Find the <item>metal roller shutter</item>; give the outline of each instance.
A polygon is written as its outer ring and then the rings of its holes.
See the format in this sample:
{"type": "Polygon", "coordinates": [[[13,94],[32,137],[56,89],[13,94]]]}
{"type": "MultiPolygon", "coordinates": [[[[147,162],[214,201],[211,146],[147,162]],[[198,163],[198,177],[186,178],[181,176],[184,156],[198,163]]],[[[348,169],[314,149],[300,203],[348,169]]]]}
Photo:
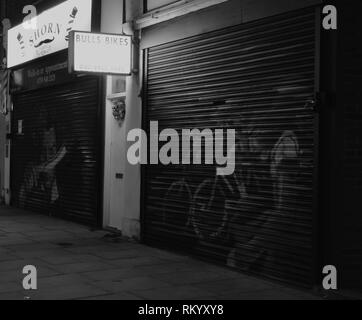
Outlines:
{"type": "Polygon", "coordinates": [[[12,203],[17,206],[39,212],[67,218],[92,225],[96,225],[99,220],[98,212],[100,141],[99,94],[99,79],[94,77],[84,77],[66,85],[58,86],[14,95],[13,129],[11,181],[12,185],[12,203]]]}
{"type": "Polygon", "coordinates": [[[297,284],[310,285],[312,281],[313,255],[313,209],[315,150],[315,113],[307,104],[315,95],[315,10],[309,9],[230,28],[155,47],[148,49],[146,79],[147,96],[145,126],[151,121],[159,121],[159,131],[168,128],[176,129],[181,134],[181,129],[232,128],[237,129],[236,173],[232,176],[216,177],[215,166],[171,166],[151,165],[144,169],[144,195],[143,234],[145,242],[153,245],[177,248],[240,270],[297,284]]]}

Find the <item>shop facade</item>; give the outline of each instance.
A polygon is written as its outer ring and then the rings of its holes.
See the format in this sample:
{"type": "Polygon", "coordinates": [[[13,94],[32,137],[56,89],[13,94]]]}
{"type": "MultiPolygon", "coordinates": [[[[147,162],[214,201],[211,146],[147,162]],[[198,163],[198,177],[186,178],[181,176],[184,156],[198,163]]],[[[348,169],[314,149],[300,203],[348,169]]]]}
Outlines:
{"type": "MultiPolygon", "coordinates": [[[[357,203],[361,184],[352,174],[359,156],[350,150],[350,162],[341,163],[340,146],[349,147],[351,135],[358,151],[357,127],[358,111],[355,107],[358,96],[349,94],[349,113],[345,113],[343,98],[336,98],[337,85],[347,90],[356,78],[336,67],[337,54],[343,50],[336,43],[335,33],[323,31],[321,22],[323,2],[318,0],[283,1],[197,0],[188,2],[162,0],[134,1],[102,0],[98,4],[102,10],[92,10],[93,25],[95,12],[100,12],[97,31],[132,35],[134,50],[132,73],[128,77],[70,75],[66,72],[67,54],[64,50],[13,68],[11,138],[11,200],[14,205],[70,218],[74,220],[121,231],[124,236],[140,240],[146,244],[187,253],[240,271],[305,287],[320,286],[323,278],[322,266],[334,265],[341,271],[343,283],[352,283],[360,271],[358,226],[360,221],[352,205],[357,203]],[[229,176],[217,176],[215,165],[131,165],[127,158],[127,135],[133,129],[143,128],[148,134],[150,121],[158,121],[159,130],[171,128],[179,132],[185,129],[233,129],[237,130],[235,172],[229,176]],[[35,70],[52,69],[51,84],[35,70]],[[348,134],[343,120],[353,121],[348,134]],[[124,107],[121,118],[115,111],[120,106],[124,107]]],[[[360,61],[353,50],[347,61],[360,61]]],[[[349,46],[352,40],[345,36],[344,40],[349,46]]]]}
{"type": "Polygon", "coordinates": [[[321,1],[222,1],[201,11],[180,3],[180,16],[177,15],[177,3],[169,2],[169,6],[157,8],[157,1],[148,1],[152,10],[136,20],[136,25],[142,32],[141,43],[144,65],[143,94],[143,123],[146,131],[150,121],[158,121],[160,128],[189,129],[237,128],[236,174],[225,179],[216,176],[214,166],[146,166],[142,171],[142,237],[146,243],[178,249],[227,266],[261,276],[308,287],[321,287],[324,267],[331,265],[337,268],[340,288],[360,288],[362,270],[360,248],[360,213],[361,176],[359,155],[361,136],[360,131],[359,68],[361,57],[360,44],[353,41],[356,36],[360,7],[357,3],[333,1],[338,11],[338,30],[323,28],[323,9],[328,3],[321,1]]]}
{"type": "MultiPolygon", "coordinates": [[[[123,226],[124,191],[126,182],[135,180],[122,173],[126,164],[124,154],[126,143],[124,137],[125,127],[113,110],[118,106],[123,106],[126,99],[126,78],[122,76],[107,76],[103,74],[71,74],[69,70],[68,42],[71,31],[99,32],[119,34],[130,29],[122,25],[124,18],[124,2],[116,0],[46,0],[33,3],[37,10],[38,20],[37,28],[28,33],[27,29],[22,27],[24,17],[23,8],[30,3],[23,1],[2,1],[2,21],[9,22],[9,32],[3,28],[3,33],[10,38],[11,49],[4,45],[7,70],[9,81],[6,109],[1,127],[4,141],[1,149],[4,153],[2,168],[3,197],[6,204],[99,227],[121,230],[123,226]]],[[[139,221],[133,217],[129,220],[136,221],[128,236],[134,236],[139,233],[137,229],[139,221]]],[[[128,110],[127,125],[132,112],[128,110]]]]}
{"type": "Polygon", "coordinates": [[[275,14],[257,11],[261,3],[247,8],[237,0],[218,5],[204,13],[195,13],[176,21],[165,22],[165,26],[151,26],[142,33],[145,60],[143,109],[145,129],[151,121],[158,121],[159,129],[202,129],[233,128],[237,130],[236,167],[233,176],[217,177],[215,166],[147,166],[143,171],[143,206],[142,235],[145,242],[157,246],[168,246],[240,270],[300,285],[312,286],[314,279],[316,247],[314,236],[316,230],[318,146],[318,118],[315,108],[315,96],[319,89],[319,42],[320,8],[311,3],[305,8],[295,3],[293,8],[271,6],[275,14]],[[179,33],[182,25],[188,26],[183,38],[179,33]],[[220,26],[211,25],[207,18],[217,22],[220,26]],[[255,13],[266,14],[258,17],[255,13]]]}
{"type": "Polygon", "coordinates": [[[314,205],[315,171],[318,151],[316,145],[318,134],[315,111],[312,104],[316,90],[316,15],[315,8],[227,28],[151,48],[146,51],[147,67],[146,88],[147,92],[146,113],[146,123],[158,120],[159,130],[173,128],[179,130],[197,128],[201,129],[233,128],[237,130],[236,167],[233,175],[221,177],[216,175],[216,168],[212,166],[172,166],[168,167],[160,166],[147,167],[145,171],[144,200],[144,236],[146,242],[172,245],[241,270],[259,272],[274,278],[287,278],[294,282],[312,282],[314,217],[316,213],[314,205]]]}
{"type": "Polygon", "coordinates": [[[109,0],[101,2],[100,30],[104,32],[125,33],[134,35],[135,53],[133,71],[128,78],[75,75],[68,74],[66,49],[12,68],[12,88],[10,185],[12,205],[85,223],[120,230],[124,236],[140,239],[147,244],[182,251],[238,270],[309,287],[315,283],[316,255],[316,171],[318,159],[318,124],[313,102],[319,85],[318,46],[320,9],[315,1],[295,2],[277,6],[263,3],[245,4],[240,1],[202,1],[206,7],[190,7],[190,13],[154,24],[151,17],[154,11],[168,12],[169,4],[175,10],[180,3],[130,1],[123,3],[109,0]],[[237,132],[236,168],[233,175],[222,177],[215,174],[215,166],[133,166],[127,160],[127,133],[134,128],[148,129],[149,121],[158,121],[159,129],[199,129],[234,128],[237,132]],[[121,101],[126,102],[124,120],[115,121],[113,107],[121,101]],[[121,15],[125,21],[123,25],[115,22],[121,15]]]}
{"type": "MultiPolygon", "coordinates": [[[[100,1],[84,0],[45,2],[36,7],[38,11],[36,28],[29,30],[21,24],[13,25],[8,32],[7,64],[10,74],[9,91],[11,103],[8,107],[8,132],[6,137],[9,145],[9,170],[8,175],[9,205],[36,212],[68,219],[94,226],[102,226],[102,196],[103,130],[104,126],[103,105],[103,77],[96,75],[89,76],[70,74],[68,70],[68,46],[69,34],[72,30],[99,31],[101,17],[94,14],[100,5],[100,1]]],[[[16,23],[16,16],[11,14],[22,6],[14,8],[10,3],[7,8],[8,15],[16,23]]],[[[22,14],[22,10],[16,14],[22,14]]]]}

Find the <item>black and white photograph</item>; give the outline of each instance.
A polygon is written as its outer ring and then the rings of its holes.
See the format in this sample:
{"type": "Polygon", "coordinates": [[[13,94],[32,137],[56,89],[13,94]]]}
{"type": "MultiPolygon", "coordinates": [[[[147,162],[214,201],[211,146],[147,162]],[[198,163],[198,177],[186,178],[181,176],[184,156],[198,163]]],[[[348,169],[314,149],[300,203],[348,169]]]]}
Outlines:
{"type": "Polygon", "coordinates": [[[196,319],[211,315],[216,319],[226,317],[229,301],[261,300],[362,300],[362,3],[357,0],[332,1],[314,0],[0,0],[0,300],[100,300],[127,301],[133,315],[145,319],[196,319]]]}

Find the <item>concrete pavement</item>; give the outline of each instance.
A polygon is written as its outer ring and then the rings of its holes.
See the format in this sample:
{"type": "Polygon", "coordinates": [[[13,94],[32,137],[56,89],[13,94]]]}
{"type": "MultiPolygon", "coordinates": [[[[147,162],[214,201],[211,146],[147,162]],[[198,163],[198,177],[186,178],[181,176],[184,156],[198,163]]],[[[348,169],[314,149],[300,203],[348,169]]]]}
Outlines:
{"type": "Polygon", "coordinates": [[[73,299],[110,300],[188,300],[199,300],[208,299],[213,300],[288,299],[317,299],[320,298],[310,293],[248,276],[183,255],[172,253],[113,237],[107,231],[94,231],[84,226],[61,220],[8,207],[0,207],[0,300],[22,300],[26,299],[43,300],[73,299]],[[37,267],[38,275],[38,291],[24,291],[22,285],[23,277],[22,270],[25,265],[33,265],[37,267]]]}

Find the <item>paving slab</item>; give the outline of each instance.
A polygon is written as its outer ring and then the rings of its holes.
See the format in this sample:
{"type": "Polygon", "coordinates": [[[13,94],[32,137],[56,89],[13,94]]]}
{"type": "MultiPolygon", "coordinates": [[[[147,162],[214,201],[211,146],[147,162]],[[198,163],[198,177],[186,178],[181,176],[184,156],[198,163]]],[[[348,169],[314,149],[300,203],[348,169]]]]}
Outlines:
{"type": "Polygon", "coordinates": [[[295,289],[280,284],[259,279],[222,267],[198,260],[186,255],[150,247],[119,237],[110,236],[109,232],[104,230],[96,230],[74,223],[9,207],[0,207],[0,300],[155,300],[178,300],[182,299],[197,300],[209,299],[214,300],[236,299],[240,300],[261,299],[319,299],[312,292],[295,289]],[[38,289],[33,291],[25,291],[22,286],[23,277],[22,270],[25,265],[33,265],[37,267],[38,289]]]}

